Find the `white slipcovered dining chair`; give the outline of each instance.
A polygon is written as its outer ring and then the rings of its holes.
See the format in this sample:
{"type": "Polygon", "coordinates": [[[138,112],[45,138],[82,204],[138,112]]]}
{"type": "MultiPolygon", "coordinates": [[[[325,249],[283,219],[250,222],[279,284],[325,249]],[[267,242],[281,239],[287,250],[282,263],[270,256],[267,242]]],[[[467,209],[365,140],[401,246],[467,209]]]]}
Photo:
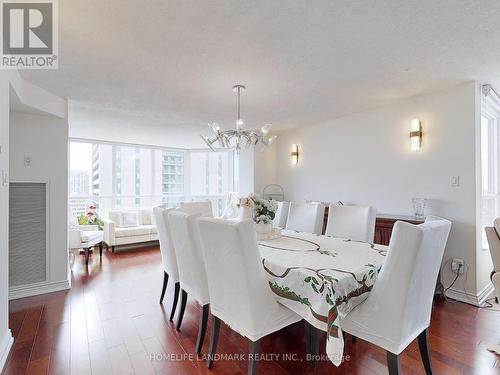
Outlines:
{"type": "Polygon", "coordinates": [[[236,222],[220,219],[198,218],[201,235],[203,240],[210,298],[212,326],[211,339],[208,356],[207,367],[211,368],[217,344],[221,320],[237,332],[250,340],[250,352],[251,356],[248,368],[248,373],[253,375],[256,371],[256,364],[255,357],[259,352],[259,340],[263,337],[301,320],[301,317],[277,302],[274,297],[264,273],[261,261],[253,222],[249,220],[236,222]]]}
{"type": "Polygon", "coordinates": [[[200,354],[204,339],[208,317],[210,298],[207,280],[204,257],[202,247],[198,224],[196,219],[202,215],[200,213],[190,214],[180,211],[173,211],[169,215],[172,236],[176,254],[179,271],[181,290],[181,306],[178,317],[176,330],[180,330],[183,317],[186,306],[188,294],[202,306],[196,350],[196,354],[200,354]]]}
{"type": "Polygon", "coordinates": [[[290,204],[290,202],[284,201],[280,201],[276,203],[278,204],[278,205],[273,222],[273,227],[284,228],[286,227],[287,220],[290,204]]]}
{"type": "Polygon", "coordinates": [[[493,227],[485,227],[486,234],[489,246],[490,254],[492,259],[493,265],[493,270],[490,277],[494,287],[495,291],[495,296],[497,303],[500,301],[500,218],[495,218],[493,227]]]}
{"type": "Polygon", "coordinates": [[[169,212],[176,210],[173,208],[164,208],[163,206],[153,207],[153,212],[155,217],[157,230],[159,238],[161,256],[164,273],[164,277],[161,295],[160,298],[160,304],[162,304],[169,280],[174,283],[174,299],[169,320],[172,321],[174,316],[178,300],[180,287],[179,280],[179,274],[171,232],[169,222],[169,212]]]}
{"type": "Polygon", "coordinates": [[[335,237],[370,243],[373,243],[374,239],[376,211],[373,207],[369,206],[341,205],[337,204],[330,204],[329,208],[327,225],[325,235],[335,237]]]}
{"type": "Polygon", "coordinates": [[[223,211],[222,217],[226,219],[234,219],[238,217],[239,213],[239,200],[238,193],[236,192],[229,192],[226,198],[225,207],[223,211]]]}
{"type": "Polygon", "coordinates": [[[320,235],[322,234],[325,206],[320,203],[303,203],[291,202],[289,208],[285,229],[300,232],[306,232],[320,235]]]}
{"type": "Polygon", "coordinates": [[[212,205],[211,201],[200,201],[196,202],[181,202],[180,207],[181,211],[190,214],[200,213],[203,217],[214,217],[213,212],[212,205]]]}
{"type": "Polygon", "coordinates": [[[424,224],[415,225],[399,221],[395,223],[386,260],[370,294],[365,301],[352,310],[340,323],[342,330],[381,347],[387,351],[387,362],[390,375],[400,374],[400,354],[417,336],[423,363],[427,374],[432,374],[432,369],[428,343],[428,328],[430,324],[431,312],[435,287],[441,263],[452,222],[441,218],[428,217],[424,224]]]}

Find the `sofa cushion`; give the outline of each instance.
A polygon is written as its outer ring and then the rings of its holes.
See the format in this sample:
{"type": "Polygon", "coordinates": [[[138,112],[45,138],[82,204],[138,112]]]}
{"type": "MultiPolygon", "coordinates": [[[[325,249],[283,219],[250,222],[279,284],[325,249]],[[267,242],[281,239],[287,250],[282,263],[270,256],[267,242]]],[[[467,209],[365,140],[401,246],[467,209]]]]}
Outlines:
{"type": "Polygon", "coordinates": [[[156,225],[142,225],[139,227],[147,228],[148,230],[148,234],[157,234],[157,230],[156,225]]]}
{"type": "Polygon", "coordinates": [[[120,219],[121,211],[115,210],[111,210],[108,212],[108,216],[109,220],[115,223],[115,227],[119,227],[120,225],[120,219]]]}
{"type": "Polygon", "coordinates": [[[142,216],[139,210],[129,210],[123,209],[125,210],[110,210],[108,214],[108,218],[115,223],[115,227],[134,227],[139,226],[142,222],[142,216]]]}
{"type": "Polygon", "coordinates": [[[139,225],[139,216],[138,212],[131,211],[129,212],[122,212],[120,216],[120,224],[119,226],[124,228],[129,227],[135,227],[139,225]]]}
{"type": "Polygon", "coordinates": [[[120,227],[115,229],[115,237],[119,238],[120,237],[128,237],[135,236],[148,235],[150,234],[150,230],[149,226],[137,226],[133,227],[124,227],[126,228],[120,227]]]}
{"type": "Polygon", "coordinates": [[[154,216],[152,212],[152,209],[141,209],[140,211],[139,209],[139,214],[140,218],[139,218],[141,226],[142,225],[155,225],[154,216]]]}

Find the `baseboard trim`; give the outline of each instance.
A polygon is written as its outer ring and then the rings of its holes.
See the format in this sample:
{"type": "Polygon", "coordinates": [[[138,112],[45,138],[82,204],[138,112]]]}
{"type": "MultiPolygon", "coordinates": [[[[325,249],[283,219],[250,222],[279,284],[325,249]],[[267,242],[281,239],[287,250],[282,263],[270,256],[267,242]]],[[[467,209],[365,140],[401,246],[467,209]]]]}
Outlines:
{"type": "Polygon", "coordinates": [[[37,283],[26,285],[13,287],[9,288],[9,300],[17,299],[27,297],[43,294],[50,293],[58,291],[70,289],[70,284],[69,280],[62,280],[64,281],[52,282],[45,282],[37,283]]]}
{"type": "Polygon", "coordinates": [[[494,285],[490,282],[479,292],[478,299],[479,305],[482,306],[485,302],[488,298],[489,299],[494,292],[494,285]]]}
{"type": "Polygon", "coordinates": [[[446,297],[462,302],[474,305],[479,307],[483,306],[484,303],[490,296],[494,291],[493,285],[491,282],[485,286],[477,295],[464,291],[460,291],[449,289],[446,293],[446,297]]]}
{"type": "Polygon", "coordinates": [[[3,340],[0,345],[0,373],[3,373],[4,368],[6,363],[11,349],[13,345],[14,339],[12,335],[12,333],[10,329],[8,329],[6,334],[3,340]]]}

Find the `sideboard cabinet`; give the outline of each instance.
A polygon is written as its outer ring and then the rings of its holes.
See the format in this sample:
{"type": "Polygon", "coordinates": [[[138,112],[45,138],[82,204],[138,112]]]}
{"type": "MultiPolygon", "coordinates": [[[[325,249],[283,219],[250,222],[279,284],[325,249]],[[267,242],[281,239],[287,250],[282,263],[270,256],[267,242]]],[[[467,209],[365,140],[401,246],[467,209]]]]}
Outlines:
{"type": "MultiPolygon", "coordinates": [[[[389,245],[390,240],[392,233],[393,228],[396,221],[404,221],[413,224],[420,224],[424,222],[424,219],[417,218],[412,216],[390,215],[382,214],[378,214],[376,218],[375,226],[375,230],[374,243],[384,245],[389,245]]],[[[328,218],[329,210],[326,206],[324,217],[323,230],[323,235],[325,232],[328,218]]]]}

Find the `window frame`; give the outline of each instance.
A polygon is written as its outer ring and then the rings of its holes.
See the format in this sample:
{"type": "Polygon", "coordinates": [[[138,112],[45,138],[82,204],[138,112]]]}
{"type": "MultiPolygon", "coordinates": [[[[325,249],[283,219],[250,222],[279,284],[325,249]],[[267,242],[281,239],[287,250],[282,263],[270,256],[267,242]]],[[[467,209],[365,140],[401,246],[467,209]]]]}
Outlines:
{"type": "Polygon", "coordinates": [[[480,209],[481,247],[485,250],[489,248],[484,229],[485,226],[490,226],[492,223],[491,217],[484,212],[484,208],[489,205],[487,203],[493,201],[494,212],[493,216],[496,217],[500,216],[500,174],[498,168],[500,164],[500,99],[494,92],[485,97],[482,93],[481,100],[481,107],[479,116],[480,122],[480,166],[481,170],[480,189],[480,209]],[[487,151],[485,152],[483,147],[487,143],[487,151]],[[487,186],[485,186],[485,175],[487,175],[487,186]],[[485,126],[483,118],[488,122],[485,126]],[[485,164],[485,157],[488,159],[485,164]],[[487,133],[485,137],[485,130],[487,133]]]}

